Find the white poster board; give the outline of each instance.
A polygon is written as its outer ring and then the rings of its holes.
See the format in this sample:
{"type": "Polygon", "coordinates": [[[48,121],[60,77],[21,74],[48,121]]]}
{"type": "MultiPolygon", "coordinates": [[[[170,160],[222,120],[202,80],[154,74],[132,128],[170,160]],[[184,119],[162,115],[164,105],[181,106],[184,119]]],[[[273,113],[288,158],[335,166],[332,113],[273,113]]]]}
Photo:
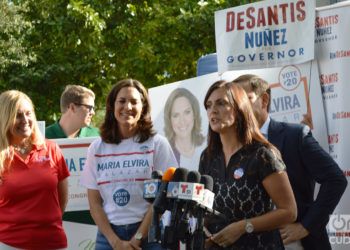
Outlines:
{"type": "MultiPolygon", "coordinates": [[[[350,145],[349,141],[350,135],[350,100],[349,96],[350,90],[350,35],[349,31],[350,17],[350,1],[346,1],[335,5],[319,8],[316,14],[315,53],[319,66],[320,76],[328,128],[328,135],[330,154],[342,169],[349,183],[350,169],[350,156],[349,151],[350,145]]],[[[344,249],[349,249],[350,245],[350,196],[349,198],[350,185],[348,184],[346,191],[339,203],[330,219],[328,226],[329,232],[328,232],[332,248],[337,250],[344,249]]]]}
{"type": "MultiPolygon", "coordinates": [[[[98,137],[87,137],[89,138],[61,139],[52,139],[58,144],[61,149],[67,164],[67,166],[70,172],[69,183],[69,189],[68,202],[66,212],[71,211],[89,210],[89,207],[87,197],[87,192],[86,188],[80,185],[80,177],[84,167],[87,154],[87,150],[92,141],[98,137]]],[[[91,250],[95,249],[95,242],[97,231],[97,226],[85,224],[64,221],[63,224],[68,240],[68,250],[91,250]]]]}
{"type": "Polygon", "coordinates": [[[84,138],[66,139],[68,138],[60,139],[54,139],[61,149],[63,154],[66,161],[67,166],[70,172],[69,183],[69,198],[67,206],[66,211],[70,211],[89,210],[86,188],[80,185],[80,177],[84,167],[87,153],[87,149],[91,143],[97,137],[88,137],[84,138]]]}
{"type": "MultiPolygon", "coordinates": [[[[195,95],[200,105],[201,123],[202,132],[206,137],[208,126],[208,122],[206,113],[203,102],[206,93],[210,85],[221,79],[232,80],[243,74],[255,74],[268,81],[272,89],[271,116],[276,120],[289,122],[300,123],[303,118],[303,114],[309,113],[313,121],[313,132],[314,136],[320,143],[323,148],[328,152],[327,132],[321,92],[319,78],[317,63],[314,61],[298,65],[291,65],[279,68],[272,68],[264,69],[226,72],[220,76],[218,73],[214,73],[169,84],[149,89],[150,98],[152,106],[152,111],[151,113],[155,128],[160,134],[165,135],[164,128],[165,128],[164,117],[164,105],[171,92],[178,88],[185,88],[195,95]],[[294,83],[289,86],[289,82],[294,83]]],[[[193,169],[197,170],[198,163],[193,169]]]]}
{"type": "Polygon", "coordinates": [[[219,73],[232,70],[265,68],[272,67],[280,67],[286,65],[303,63],[314,59],[314,41],[313,41],[315,13],[315,0],[283,0],[277,1],[271,0],[267,0],[222,10],[215,12],[215,32],[218,61],[218,69],[219,73]]]}

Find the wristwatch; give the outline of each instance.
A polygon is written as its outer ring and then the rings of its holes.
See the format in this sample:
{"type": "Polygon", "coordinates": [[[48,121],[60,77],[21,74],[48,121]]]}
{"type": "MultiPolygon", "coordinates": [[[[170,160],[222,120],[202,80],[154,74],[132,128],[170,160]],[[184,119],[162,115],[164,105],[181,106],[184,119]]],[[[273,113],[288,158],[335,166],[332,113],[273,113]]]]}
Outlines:
{"type": "Polygon", "coordinates": [[[134,237],[136,240],[142,240],[143,236],[141,232],[137,232],[134,237]]]}
{"type": "Polygon", "coordinates": [[[245,219],[246,224],[245,225],[245,229],[246,233],[252,233],[254,231],[254,227],[252,223],[249,221],[251,220],[245,219]]]}

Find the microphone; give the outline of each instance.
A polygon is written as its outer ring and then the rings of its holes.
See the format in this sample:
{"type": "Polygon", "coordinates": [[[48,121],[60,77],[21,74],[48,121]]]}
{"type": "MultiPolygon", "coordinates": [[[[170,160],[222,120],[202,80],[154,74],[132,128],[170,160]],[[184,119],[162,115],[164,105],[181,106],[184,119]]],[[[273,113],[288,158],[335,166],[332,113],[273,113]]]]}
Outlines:
{"type": "MultiPolygon", "coordinates": [[[[175,167],[171,167],[167,169],[162,177],[162,180],[157,190],[157,192],[154,198],[152,219],[148,234],[148,242],[158,242],[160,239],[160,233],[159,218],[161,214],[163,214],[167,207],[166,198],[166,192],[168,183],[173,177],[174,173],[176,169],[175,167]]],[[[159,173],[153,173],[155,174],[151,176],[153,177],[159,177],[159,173]]]]}
{"type": "Polygon", "coordinates": [[[177,199],[179,194],[179,186],[180,182],[183,182],[187,180],[188,170],[185,168],[177,168],[174,174],[173,178],[171,182],[169,182],[167,190],[167,198],[173,199],[177,199]]]}
{"type": "Polygon", "coordinates": [[[168,184],[168,182],[172,180],[175,172],[176,172],[177,169],[175,167],[172,167],[168,168],[162,177],[162,180],[155,198],[153,205],[154,210],[160,213],[164,213],[167,207],[165,203],[166,203],[166,196],[168,184]]]}
{"type": "Polygon", "coordinates": [[[144,181],[143,190],[143,198],[147,201],[151,203],[153,203],[155,198],[158,193],[161,184],[161,180],[163,175],[161,171],[157,170],[156,170],[152,172],[150,180],[146,180],[144,181]]]}
{"type": "MultiPolygon", "coordinates": [[[[184,205],[183,211],[179,211],[181,212],[180,220],[176,228],[177,233],[178,231],[178,236],[180,240],[185,241],[188,246],[192,245],[191,236],[191,229],[189,221],[190,221],[190,215],[189,213],[192,208],[196,206],[197,203],[203,199],[204,185],[199,183],[201,176],[198,171],[190,171],[187,177],[187,182],[181,182],[180,185],[179,199],[183,199],[185,204],[184,205]]],[[[196,222],[194,218],[191,218],[192,224],[195,224],[196,222]]]]}
{"type": "Polygon", "coordinates": [[[177,199],[179,194],[179,186],[181,182],[185,182],[187,180],[188,170],[185,168],[177,168],[174,174],[173,178],[171,182],[169,182],[166,196],[170,199],[169,210],[171,210],[170,225],[166,226],[164,232],[162,243],[162,246],[165,248],[176,249],[177,247],[176,226],[179,219],[178,217],[180,213],[178,212],[182,209],[183,203],[177,199]]]}
{"type": "Polygon", "coordinates": [[[162,179],[163,174],[162,171],[158,170],[154,170],[151,174],[151,178],[154,179],[162,179]]]}
{"type": "Polygon", "coordinates": [[[204,186],[203,198],[202,200],[198,202],[200,206],[204,207],[208,209],[213,209],[214,199],[215,194],[212,192],[213,188],[213,179],[211,176],[207,175],[202,175],[200,181],[204,186]]]}
{"type": "Polygon", "coordinates": [[[197,243],[193,245],[193,250],[201,250],[205,248],[205,242],[204,221],[204,217],[207,210],[208,209],[212,209],[214,200],[214,193],[212,192],[213,188],[213,179],[211,176],[207,175],[202,175],[200,181],[204,186],[205,187],[204,192],[203,200],[198,203],[199,205],[195,212],[197,220],[197,226],[195,231],[193,235],[193,242],[197,243]]]}
{"type": "Polygon", "coordinates": [[[207,190],[212,191],[213,189],[213,178],[209,175],[202,175],[200,179],[200,183],[202,183],[207,190]]]}
{"type": "Polygon", "coordinates": [[[187,177],[187,181],[185,182],[180,182],[179,185],[179,190],[178,199],[188,200],[195,201],[199,201],[203,200],[203,197],[204,185],[199,183],[200,181],[201,176],[199,172],[197,171],[190,171],[187,177]]]}

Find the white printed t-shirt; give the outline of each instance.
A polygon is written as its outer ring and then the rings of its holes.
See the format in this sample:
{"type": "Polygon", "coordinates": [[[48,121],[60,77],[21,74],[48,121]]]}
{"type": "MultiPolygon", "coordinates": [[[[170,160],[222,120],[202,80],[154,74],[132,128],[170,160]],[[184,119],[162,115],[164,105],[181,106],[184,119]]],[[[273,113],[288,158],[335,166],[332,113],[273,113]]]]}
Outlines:
{"type": "Polygon", "coordinates": [[[98,190],[103,200],[103,208],[110,222],[115,225],[123,225],[130,224],[142,221],[148,209],[150,204],[143,199],[143,181],[151,178],[151,174],[153,170],[160,170],[164,172],[168,167],[177,167],[177,162],[169,143],[163,136],[157,134],[141,144],[131,138],[123,140],[118,145],[103,142],[100,138],[92,142],[87,151],[87,157],[81,179],[81,184],[88,189],[98,190]]]}

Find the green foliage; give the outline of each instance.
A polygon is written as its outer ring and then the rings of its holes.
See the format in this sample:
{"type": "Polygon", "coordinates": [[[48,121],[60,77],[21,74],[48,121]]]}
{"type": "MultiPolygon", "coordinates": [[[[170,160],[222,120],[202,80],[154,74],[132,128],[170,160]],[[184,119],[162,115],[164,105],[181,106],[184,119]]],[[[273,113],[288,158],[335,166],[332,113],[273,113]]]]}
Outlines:
{"type": "MultiPolygon", "coordinates": [[[[71,83],[83,85],[90,88],[95,92],[97,97],[96,102],[98,108],[103,109],[105,98],[111,86],[119,80],[128,77],[136,78],[148,87],[152,87],[196,76],[196,64],[199,57],[205,54],[215,52],[214,11],[235,6],[247,1],[201,0],[197,1],[180,0],[176,1],[154,0],[134,1],[115,0],[18,0],[13,2],[27,11],[21,11],[17,19],[22,21],[21,27],[26,31],[29,27],[31,32],[21,33],[16,37],[22,46],[23,51],[30,51],[30,55],[36,55],[36,61],[25,59],[19,52],[13,53],[23,59],[23,63],[7,64],[6,71],[0,76],[0,91],[11,88],[19,89],[27,93],[33,100],[36,105],[36,112],[39,120],[46,120],[48,125],[59,117],[59,101],[60,95],[66,85],[71,83]]],[[[5,50],[0,43],[0,59],[5,50]]],[[[12,21],[11,25],[15,26],[10,33],[15,30],[21,31],[12,21]]],[[[0,28],[4,18],[0,16],[0,28]]],[[[6,55],[8,62],[11,56],[6,55]]]]}
{"type": "Polygon", "coordinates": [[[0,22],[0,72],[3,72],[8,66],[12,65],[17,64],[25,66],[31,61],[35,59],[35,57],[24,44],[25,40],[25,36],[30,32],[31,28],[31,24],[23,19],[22,14],[26,9],[25,6],[18,6],[6,0],[0,0],[0,11],[1,15],[0,22]]]}

